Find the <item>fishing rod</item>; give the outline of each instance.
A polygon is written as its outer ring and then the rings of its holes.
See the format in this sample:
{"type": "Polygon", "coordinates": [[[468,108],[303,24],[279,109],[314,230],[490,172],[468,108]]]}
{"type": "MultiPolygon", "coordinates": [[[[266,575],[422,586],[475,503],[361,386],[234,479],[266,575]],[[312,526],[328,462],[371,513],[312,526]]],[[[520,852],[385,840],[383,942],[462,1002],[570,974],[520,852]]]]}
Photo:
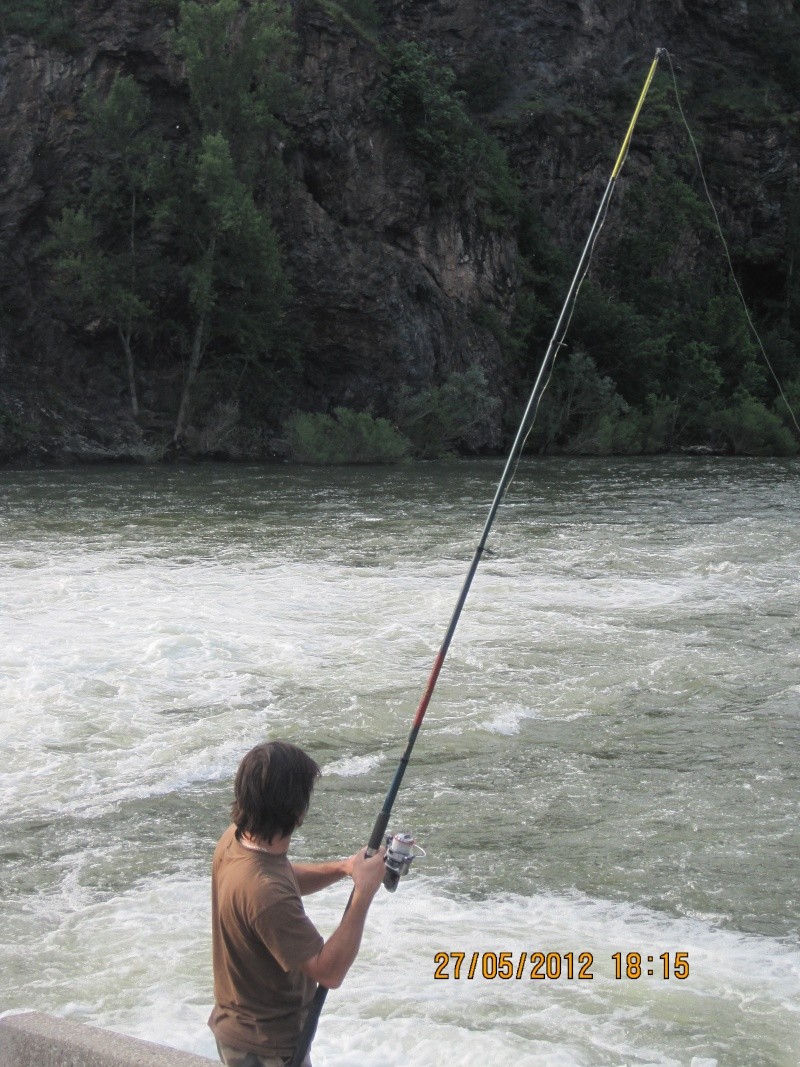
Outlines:
{"type": "MultiPolygon", "coordinates": [[[[615,185],[628,153],[634,129],[664,49],[658,48],[649,70],[575,272],[554,331],[541,365],[491,505],[483,530],[443,640],[435,659],[424,691],[417,708],[408,739],[391,784],[374,824],[366,851],[367,856],[375,855],[383,843],[394,803],[398,793],[426,712],[431,699],[499,508],[513,477],[526,440],[537,414],[540,401],[549,381],[557,354],[563,344],[579,289],[588,271],[595,244],[602,228],[615,185]]],[[[326,987],[320,985],[311,1004],[296,1049],[288,1067],[301,1067],[313,1040],[328,991],[326,987]]],[[[389,863],[384,883],[388,889],[393,890],[400,876],[411,863],[410,835],[396,835],[392,840],[387,856],[389,863]]]]}

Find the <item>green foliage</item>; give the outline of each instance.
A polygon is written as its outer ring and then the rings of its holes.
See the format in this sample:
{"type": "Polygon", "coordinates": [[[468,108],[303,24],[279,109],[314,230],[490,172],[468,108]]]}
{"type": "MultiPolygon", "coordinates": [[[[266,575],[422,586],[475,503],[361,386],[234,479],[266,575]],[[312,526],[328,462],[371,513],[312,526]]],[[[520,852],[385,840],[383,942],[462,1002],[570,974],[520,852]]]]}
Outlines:
{"type": "Polygon", "coordinates": [[[236,336],[242,349],[248,351],[262,343],[263,331],[280,313],[286,290],[277,240],[269,216],[256,206],[251,188],[237,178],[229,142],[222,133],[204,135],[194,166],[194,196],[191,202],[195,238],[202,236],[203,255],[191,260],[186,267],[190,304],[198,315],[216,312],[227,325],[226,334],[236,336]]]}
{"type": "Polygon", "coordinates": [[[298,412],[285,423],[284,430],[292,456],[295,462],[313,464],[380,464],[400,462],[408,456],[409,443],[386,419],[376,418],[365,412],[356,412],[340,406],[330,415],[298,412]]]}
{"type": "Polygon", "coordinates": [[[717,80],[702,93],[697,105],[698,111],[706,120],[713,122],[725,121],[740,124],[789,126],[797,124],[797,115],[792,111],[787,109],[782,99],[782,94],[773,87],[764,84],[763,78],[749,83],[723,68],[717,80]]]}
{"type": "Polygon", "coordinates": [[[457,90],[455,73],[449,67],[439,64],[428,50],[413,42],[403,42],[392,53],[390,71],[379,103],[382,111],[400,130],[406,142],[424,166],[431,195],[441,203],[454,196],[463,198],[472,193],[501,217],[506,219],[516,215],[520,202],[518,186],[509,168],[505,152],[496,140],[476,125],[467,112],[463,93],[457,90]]]}
{"type": "Polygon", "coordinates": [[[754,455],[792,455],[797,453],[798,446],[791,432],[783,423],[780,417],[767,409],[762,403],[742,388],[737,392],[731,405],[714,416],[713,425],[721,434],[735,454],[754,455]]]}
{"type": "Polygon", "coordinates": [[[73,310],[79,310],[83,317],[103,320],[108,324],[128,328],[147,317],[149,309],[143,296],[137,294],[130,285],[130,264],[126,257],[114,255],[103,250],[93,223],[83,208],[76,209],[64,208],[59,219],[51,222],[51,239],[46,248],[54,254],[54,268],[62,291],[73,303],[73,310]]]}
{"type": "Polygon", "coordinates": [[[527,448],[539,452],[557,450],[580,454],[606,454],[614,452],[638,451],[638,440],[632,442],[632,427],[625,420],[630,410],[629,405],[619,396],[612,379],[600,374],[592,358],[581,352],[575,352],[555,365],[550,383],[541,400],[538,416],[528,439],[527,448]]]}
{"type": "Polygon", "coordinates": [[[146,130],[150,111],[147,99],[131,77],[118,76],[104,98],[91,85],[84,94],[83,110],[87,120],[85,143],[92,166],[89,190],[77,207],[65,207],[59,219],[51,223],[51,236],[46,249],[53,255],[54,281],[73,318],[116,328],[125,356],[127,378],[133,413],[138,414],[133,349],[133,342],[151,316],[159,262],[143,248],[142,235],[151,221],[151,160],[155,154],[155,138],[146,130]]]}
{"type": "Polygon", "coordinates": [[[266,169],[274,181],[281,170],[274,152],[264,157],[264,148],[282,127],[279,112],[286,100],[291,37],[288,27],[288,10],[268,0],[260,0],[243,9],[237,0],[217,0],[209,4],[186,0],[181,5],[181,22],[174,41],[185,61],[195,128],[175,166],[171,209],[162,221],[172,229],[185,283],[191,330],[186,342],[190,359],[174,436],[179,444],[190,413],[198,375],[208,353],[214,380],[242,387],[255,369],[260,379],[274,382],[287,365],[280,352],[281,323],[289,289],[269,211],[256,202],[266,169]]]}
{"type": "Polygon", "coordinates": [[[708,206],[682,178],[675,173],[674,163],[658,156],[655,171],[647,180],[633,184],[626,190],[612,252],[613,281],[633,303],[634,309],[650,313],[654,307],[676,305],[676,295],[690,297],[692,310],[697,303],[697,280],[680,260],[686,249],[700,239],[709,240],[714,230],[713,217],[708,206]]]}
{"type": "MultiPolygon", "coordinates": [[[[131,360],[133,346],[158,358],[158,346],[183,354],[196,420],[194,440],[220,441],[243,416],[255,420],[291,409],[301,346],[291,340],[284,313],[290,291],[268,205],[284,179],[279,144],[288,136],[283,120],[292,93],[290,7],[279,0],[149,0],[152,7],[180,17],[173,44],[184,61],[191,117],[171,139],[148,133],[152,122],[147,97],[131,78],[117,77],[106,93],[92,86],[83,97],[90,179],[71,191],[48,244],[63,313],[74,326],[116,330],[131,360]]],[[[598,250],[592,277],[582,287],[564,352],[560,356],[529,444],[536,449],[602,454],[665,450],[698,443],[723,443],[735,452],[791,452],[798,436],[755,344],[719,251],[718,237],[688,156],[650,154],[647,180],[622,180],[598,250]]],[[[432,200],[478,210],[490,224],[518,228],[520,288],[510,325],[485,308],[474,318],[492,332],[526,384],[544,352],[574,267],[575,253],[553,240],[535,204],[524,203],[502,147],[472,117],[501,105],[508,90],[502,57],[480,56],[459,79],[426,48],[406,41],[388,52],[389,72],[378,105],[422,164],[432,200]]],[[[398,430],[369,415],[340,409],[332,416],[297,415],[292,423],[299,455],[335,462],[439,456],[461,448],[497,407],[478,368],[397,402],[398,430]]],[[[787,13],[752,25],[754,46],[770,61],[765,78],[729,77],[721,67],[696,75],[695,108],[712,121],[792,124],[800,82],[800,17],[787,13]]],[[[786,238],[733,253],[758,296],[759,330],[794,410],[800,409],[800,193],[789,189],[786,238]]],[[[78,48],[69,0],[0,0],[0,32],[27,34],[46,44],[78,48]]],[[[524,104],[563,139],[582,124],[598,121],[567,97],[540,94],[524,104]]],[[[369,39],[381,26],[381,5],[374,0],[316,0],[325,10],[369,39]]],[[[671,84],[663,78],[652,86],[637,134],[676,123],[671,84]]],[[[639,86],[622,79],[610,88],[601,118],[629,111],[639,86]]],[[[728,179],[724,160],[716,159],[714,177],[728,179]]]]}
{"type": "MultiPolygon", "coordinates": [[[[734,399],[741,388],[766,409],[775,402],[775,389],[728,271],[710,210],[679,172],[680,161],[656,157],[654,171],[647,179],[622,185],[597,253],[594,275],[583,283],[567,336],[568,349],[591,358],[592,366],[582,365],[580,376],[586,390],[571,379],[572,369],[560,358],[531,440],[534,447],[586,451],[656,451],[733,440],[733,416],[722,412],[739,411],[762,448],[785,449],[785,441],[758,409],[734,399]]],[[[535,367],[547,345],[574,267],[555,245],[531,204],[524,207],[520,217],[519,242],[526,299],[518,302],[505,351],[515,358],[535,367]]],[[[758,325],[777,374],[784,381],[797,377],[800,315],[796,327],[792,264],[800,246],[800,228],[790,211],[786,292],[777,291],[771,275],[760,282],[773,304],[761,303],[771,319],[758,325]]],[[[755,260],[750,267],[757,285],[762,276],[755,260]]],[[[745,437],[736,437],[732,447],[741,448],[745,437]]]]}
{"type": "Polygon", "coordinates": [[[97,246],[92,222],[84,209],[63,208],[60,218],[50,222],[51,237],[42,250],[54,256],[54,269],[65,293],[74,296],[85,315],[93,314],[95,308],[101,305],[105,296],[105,257],[97,246]]]}
{"type": "Polygon", "coordinates": [[[397,46],[382,100],[383,108],[398,124],[404,133],[407,142],[429,169],[431,178],[453,183],[462,176],[473,149],[470,143],[473,125],[463,106],[463,98],[454,90],[455,74],[451,69],[437,64],[431,54],[414,42],[406,42],[397,46]]]}
{"type": "Polygon", "coordinates": [[[221,134],[227,139],[238,168],[251,171],[255,168],[267,133],[284,129],[278,115],[289,97],[291,84],[288,72],[293,40],[289,26],[289,9],[269,0],[258,0],[245,8],[236,0],[217,0],[211,3],[184,0],[180,6],[180,25],[175,37],[175,47],[185,62],[192,107],[202,134],[221,134]]]}
{"type": "MultiPolygon", "coordinates": [[[[669,77],[655,78],[648,91],[645,105],[637,121],[636,133],[638,137],[659,131],[663,132],[675,119],[674,87],[669,77]]],[[[612,97],[617,114],[629,115],[640,92],[639,71],[635,82],[629,80],[616,83],[612,97]]]]}
{"type": "Polygon", "coordinates": [[[147,97],[131,76],[117,75],[104,99],[97,91],[94,85],[89,84],[84,94],[82,108],[87,119],[93,143],[89,145],[95,158],[104,157],[110,174],[118,173],[126,184],[139,180],[139,176],[146,171],[147,158],[153,147],[146,132],[151,110],[147,97]]]}
{"type": "Polygon", "coordinates": [[[783,395],[776,399],[774,407],[776,413],[790,430],[797,434],[797,425],[800,421],[800,377],[782,384],[783,395]]]}
{"type": "Polygon", "coordinates": [[[706,433],[710,416],[720,405],[722,401],[724,374],[718,362],[718,352],[711,343],[700,341],[690,341],[674,349],[669,345],[665,346],[665,365],[658,378],[662,389],[668,390],[668,398],[674,406],[673,423],[673,435],[669,442],[682,440],[690,442],[702,440],[706,433]]]}
{"type": "Polygon", "coordinates": [[[281,169],[273,139],[283,130],[278,112],[287,100],[287,66],[291,54],[288,9],[269,0],[243,5],[236,0],[186,1],[179,4],[180,26],[173,39],[185,62],[191,117],[178,144],[152,133],[149,100],[131,76],[117,76],[106,94],[91,85],[84,95],[85,141],[92,167],[89,180],[54,223],[49,244],[59,293],[73,324],[115,328],[125,351],[133,409],[137,411],[134,346],[144,338],[185,355],[187,370],[174,436],[179,441],[197,397],[220,426],[219,411],[245,408],[256,395],[266,409],[296,357],[296,349],[281,343],[288,287],[270,214],[260,203],[267,181],[276,179],[281,169]]]}
{"type": "Polygon", "coordinates": [[[679,412],[679,403],[674,399],[650,395],[640,415],[640,434],[641,450],[646,453],[658,453],[671,451],[678,440],[677,420],[679,412]]]}
{"type": "Polygon", "coordinates": [[[385,419],[337,407],[332,416],[297,412],[284,426],[293,458],[299,462],[316,463],[370,463],[397,462],[412,456],[418,459],[444,458],[453,454],[459,446],[463,447],[472,432],[495,414],[500,402],[488,394],[485,372],[475,365],[464,372],[454,372],[441,386],[433,386],[413,395],[406,393],[399,400],[396,415],[396,427],[385,419]]]}
{"type": "Polygon", "coordinates": [[[524,367],[543,355],[567,288],[570,265],[567,257],[550,236],[539,213],[530,202],[524,202],[519,215],[518,237],[520,282],[510,333],[514,340],[513,354],[524,367]]]}
{"type": "Polygon", "coordinates": [[[289,288],[270,214],[256,205],[252,187],[238,177],[229,142],[222,133],[205,134],[193,156],[189,157],[176,189],[184,194],[175,201],[172,223],[177,226],[176,250],[183,264],[181,274],[185,282],[191,332],[189,365],[175,436],[179,442],[191,408],[197,375],[207,355],[213,360],[211,370],[217,381],[242,382],[245,373],[257,365],[274,379],[283,366],[275,349],[289,288]],[[214,363],[224,363],[228,373],[223,375],[214,363]]]}
{"type": "Polygon", "coordinates": [[[499,407],[499,400],[489,395],[485,373],[480,367],[472,365],[466,372],[453,372],[442,385],[431,387],[419,393],[401,397],[396,416],[399,429],[410,441],[416,458],[426,459],[439,458],[452,454],[457,447],[464,444],[473,430],[492,417],[499,407]]]}
{"type": "Polygon", "coordinates": [[[65,51],[74,52],[80,51],[84,46],[83,41],[74,29],[74,4],[68,0],[0,0],[0,34],[17,33],[33,37],[46,46],[59,48],[65,51]]]}

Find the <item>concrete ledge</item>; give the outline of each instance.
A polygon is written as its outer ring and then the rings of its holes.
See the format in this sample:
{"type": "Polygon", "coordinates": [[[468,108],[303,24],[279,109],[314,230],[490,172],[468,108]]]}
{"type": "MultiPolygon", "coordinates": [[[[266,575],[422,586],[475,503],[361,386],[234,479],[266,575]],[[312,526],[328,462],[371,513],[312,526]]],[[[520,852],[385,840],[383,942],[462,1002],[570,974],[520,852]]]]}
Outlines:
{"type": "Polygon", "coordinates": [[[207,1067],[212,1061],[199,1056],[43,1013],[32,1012],[6,1016],[0,1020],[0,1067],[207,1067]]]}

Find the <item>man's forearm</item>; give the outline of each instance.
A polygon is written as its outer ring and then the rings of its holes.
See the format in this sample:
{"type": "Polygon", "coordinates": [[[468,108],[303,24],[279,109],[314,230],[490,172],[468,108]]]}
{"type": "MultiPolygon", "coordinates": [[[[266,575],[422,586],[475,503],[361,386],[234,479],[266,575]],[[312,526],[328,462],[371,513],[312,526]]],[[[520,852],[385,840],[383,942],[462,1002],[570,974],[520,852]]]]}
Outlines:
{"type": "Polygon", "coordinates": [[[349,902],[339,926],[325,943],[319,953],[300,966],[300,970],[317,982],[329,988],[338,988],[358,953],[367,913],[371,903],[382,882],[385,872],[384,857],[385,851],[382,847],[376,854],[369,856],[362,852],[357,853],[344,862],[346,872],[353,878],[353,889],[349,902]]]}
{"type": "Polygon", "coordinates": [[[357,956],[363,934],[366,918],[372,899],[372,895],[355,889],[339,926],[325,943],[319,954],[313,961],[313,973],[310,969],[302,968],[321,984],[329,988],[338,988],[357,956]]]}
{"type": "Polygon", "coordinates": [[[347,860],[339,860],[325,863],[313,864],[302,864],[292,863],[292,867],[297,880],[301,895],[307,895],[320,890],[340,880],[349,873],[347,860]]]}

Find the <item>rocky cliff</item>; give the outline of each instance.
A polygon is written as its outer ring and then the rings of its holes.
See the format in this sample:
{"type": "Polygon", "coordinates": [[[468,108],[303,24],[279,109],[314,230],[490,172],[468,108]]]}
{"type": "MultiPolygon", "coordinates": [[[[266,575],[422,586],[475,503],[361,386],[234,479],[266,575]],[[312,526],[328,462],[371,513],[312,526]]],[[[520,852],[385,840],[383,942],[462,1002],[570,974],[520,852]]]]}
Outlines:
{"type": "MultiPolygon", "coordinates": [[[[502,337],[531,278],[521,267],[519,223],[490,219],[485,204],[468,195],[451,203],[433,195],[421,161],[376,103],[388,74],[387,48],[399,41],[419,41],[457,74],[477,123],[502,142],[527,203],[556,247],[571,257],[584,237],[655,47],[669,48],[743,281],[755,302],[784,299],[791,275],[791,205],[798,189],[797,100],[789,102],[798,77],[797,6],[792,0],[654,0],[634,5],[617,0],[510,0],[489,5],[472,0],[375,0],[376,18],[366,25],[357,5],[301,0],[292,6],[298,100],[286,115],[291,137],[281,150],[292,181],[273,207],[293,290],[291,314],[302,326],[303,370],[295,401],[311,411],[340,405],[391,415],[398,394],[418,390],[476,364],[485,369],[490,390],[506,403],[533,372],[510,356],[502,337]]],[[[143,413],[137,421],[130,415],[113,340],[86,323],[76,330],[53,299],[44,240],[66,192],[87,182],[87,162],[80,149],[81,95],[88,81],[107,86],[118,71],[133,75],[150,95],[153,125],[179,139],[188,101],[183,72],[171,42],[179,5],[151,0],[78,0],[68,41],[20,30],[2,12],[16,6],[3,0],[0,9],[0,249],[0,449],[5,460],[149,456],[174,417],[183,365],[181,354],[151,351],[141,368],[143,413]]],[[[688,152],[665,67],[649,119],[646,112],[621,183],[620,196],[652,174],[657,156],[688,152]]],[[[470,431],[468,447],[482,451],[502,445],[501,407],[470,431]]],[[[613,244],[625,212],[608,222],[603,247],[613,244]]],[[[680,253],[688,270],[702,247],[688,242],[680,253]]],[[[278,425],[265,427],[259,449],[279,435],[278,425]]]]}

